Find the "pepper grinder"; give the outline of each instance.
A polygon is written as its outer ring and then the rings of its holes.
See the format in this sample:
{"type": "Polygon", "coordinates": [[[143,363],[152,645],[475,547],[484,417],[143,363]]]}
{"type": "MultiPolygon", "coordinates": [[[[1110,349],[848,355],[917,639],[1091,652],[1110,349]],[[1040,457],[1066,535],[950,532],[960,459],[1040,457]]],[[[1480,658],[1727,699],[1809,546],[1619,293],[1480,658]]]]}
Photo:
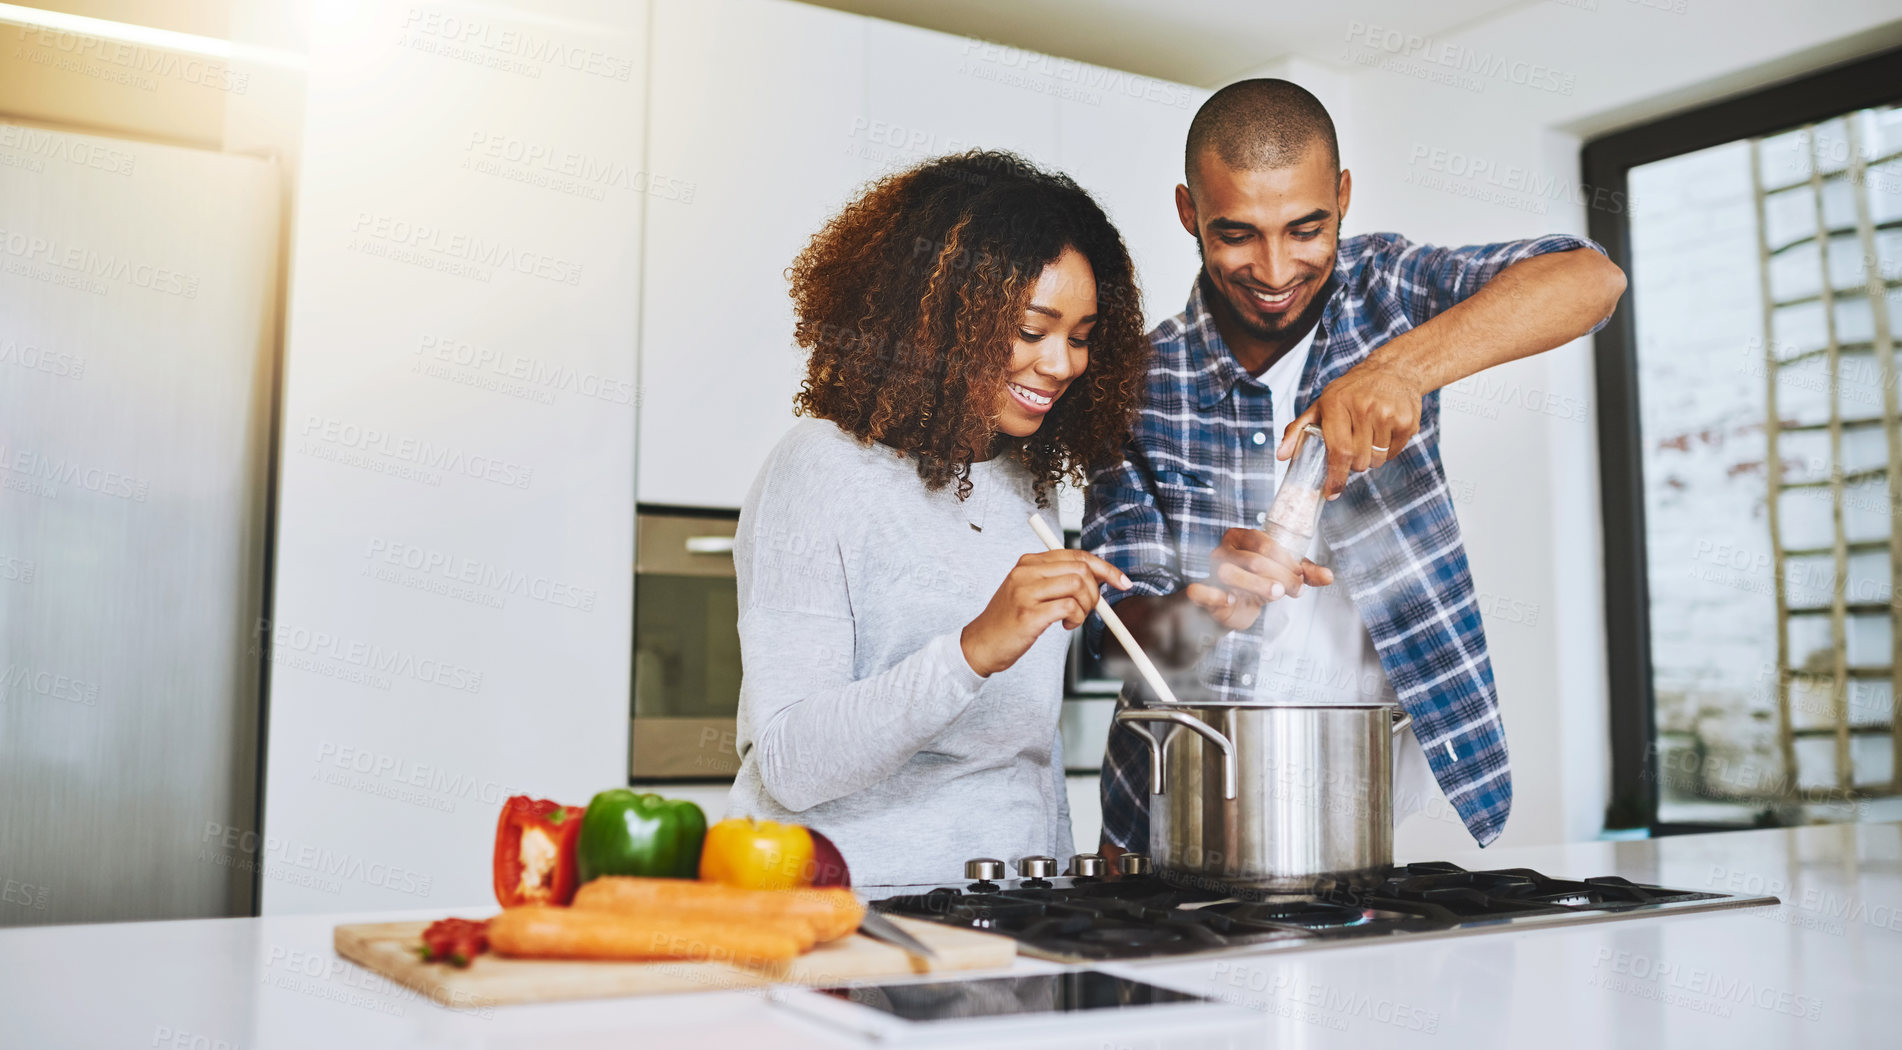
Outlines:
{"type": "Polygon", "coordinates": [[[1322,492],[1327,470],[1327,451],[1320,427],[1309,423],[1297,436],[1295,448],[1262,528],[1276,544],[1298,559],[1307,555],[1324,502],[1322,492]]]}

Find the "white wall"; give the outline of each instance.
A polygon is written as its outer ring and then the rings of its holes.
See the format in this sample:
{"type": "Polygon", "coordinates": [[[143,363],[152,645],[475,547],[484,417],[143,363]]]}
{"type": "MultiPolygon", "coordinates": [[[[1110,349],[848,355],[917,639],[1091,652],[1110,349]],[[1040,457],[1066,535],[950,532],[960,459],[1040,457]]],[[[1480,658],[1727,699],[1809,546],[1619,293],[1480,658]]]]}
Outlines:
{"type": "Polygon", "coordinates": [[[636,308],[645,181],[641,177],[646,5],[573,1],[559,5],[316,5],[288,324],[273,622],[258,634],[270,650],[271,698],[264,839],[260,845],[266,913],[480,904],[486,897],[496,806],[514,791],[578,801],[624,779],[631,609],[636,308]]]}
{"type": "MultiPolygon", "coordinates": [[[[1587,198],[1577,193],[1582,128],[1600,132],[1890,46],[1899,36],[1893,2],[1711,3],[1700,0],[1580,0],[1526,5],[1456,32],[1414,41],[1406,25],[1374,27],[1345,17],[1338,50],[1281,62],[1260,72],[1309,84],[1334,113],[1354,185],[1347,232],[1398,231],[1419,242],[1469,244],[1555,232],[1585,233],[1587,198]]],[[[1602,588],[1603,571],[1590,340],[1583,340],[1546,355],[1495,370],[1443,397],[1443,449],[1485,616],[1514,767],[1515,809],[1502,843],[1514,845],[1589,838],[1601,831],[1609,777],[1602,588]]],[[[1471,843],[1443,808],[1406,823],[1396,841],[1402,859],[1436,855],[1471,843]]]]}

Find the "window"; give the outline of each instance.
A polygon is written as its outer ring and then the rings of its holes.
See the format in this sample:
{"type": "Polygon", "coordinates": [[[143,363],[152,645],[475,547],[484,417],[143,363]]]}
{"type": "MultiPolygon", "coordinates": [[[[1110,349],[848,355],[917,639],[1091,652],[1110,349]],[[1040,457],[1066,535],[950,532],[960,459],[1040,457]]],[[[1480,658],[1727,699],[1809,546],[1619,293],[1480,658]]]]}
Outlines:
{"type": "Polygon", "coordinates": [[[1902,697],[1902,548],[1892,558],[1891,537],[1902,537],[1902,445],[1894,336],[1902,315],[1902,112],[1888,96],[1902,94],[1897,55],[1888,56],[1594,142],[1586,149],[1586,180],[1623,192],[1630,209],[1592,215],[1593,231],[1627,269],[1632,285],[1616,323],[1600,335],[1599,360],[1614,718],[1614,826],[1645,825],[1657,830],[1902,817],[1902,736],[1895,733],[1897,697],[1902,697]]]}

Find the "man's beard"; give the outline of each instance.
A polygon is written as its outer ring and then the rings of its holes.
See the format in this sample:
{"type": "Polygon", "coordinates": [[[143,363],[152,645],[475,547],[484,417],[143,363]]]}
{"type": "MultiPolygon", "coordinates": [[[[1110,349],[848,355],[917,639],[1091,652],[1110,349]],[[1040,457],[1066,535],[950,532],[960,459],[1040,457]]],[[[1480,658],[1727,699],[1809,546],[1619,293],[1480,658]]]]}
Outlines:
{"type": "Polygon", "coordinates": [[[1217,287],[1207,268],[1205,251],[1198,236],[1196,243],[1202,267],[1198,278],[1202,283],[1205,298],[1220,302],[1232,323],[1250,338],[1265,341],[1280,341],[1293,333],[1303,331],[1312,324],[1325,302],[1318,296],[1299,314],[1282,314],[1279,323],[1263,324],[1253,319],[1251,311],[1237,304],[1217,287]]]}
{"type": "Polygon", "coordinates": [[[1250,338],[1263,341],[1279,341],[1310,326],[1324,302],[1318,298],[1312,302],[1299,315],[1283,314],[1280,323],[1262,324],[1252,319],[1249,312],[1238,306],[1217,288],[1205,265],[1199,275],[1205,298],[1213,303],[1219,303],[1219,309],[1227,315],[1226,320],[1231,322],[1250,338]]]}

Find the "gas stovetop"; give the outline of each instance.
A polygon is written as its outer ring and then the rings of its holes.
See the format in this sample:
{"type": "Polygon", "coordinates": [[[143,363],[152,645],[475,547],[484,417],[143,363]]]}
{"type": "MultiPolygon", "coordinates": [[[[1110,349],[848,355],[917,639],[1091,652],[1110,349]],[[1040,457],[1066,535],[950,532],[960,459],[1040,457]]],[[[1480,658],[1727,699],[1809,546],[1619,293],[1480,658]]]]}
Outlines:
{"type": "Polygon", "coordinates": [[[1243,899],[1225,889],[1176,886],[1151,874],[1138,861],[1120,878],[1056,876],[1013,879],[990,878],[966,884],[903,892],[871,903],[880,912],[941,922],[1012,936],[1023,954],[1065,962],[1136,959],[1246,950],[1252,951],[1331,946],[1363,939],[1411,935],[1443,935],[1777,904],[1777,899],[1662,888],[1611,876],[1575,880],[1550,877],[1526,868],[1472,871],[1439,861],[1395,866],[1384,883],[1373,890],[1353,890],[1343,884],[1309,895],[1243,899]]]}

